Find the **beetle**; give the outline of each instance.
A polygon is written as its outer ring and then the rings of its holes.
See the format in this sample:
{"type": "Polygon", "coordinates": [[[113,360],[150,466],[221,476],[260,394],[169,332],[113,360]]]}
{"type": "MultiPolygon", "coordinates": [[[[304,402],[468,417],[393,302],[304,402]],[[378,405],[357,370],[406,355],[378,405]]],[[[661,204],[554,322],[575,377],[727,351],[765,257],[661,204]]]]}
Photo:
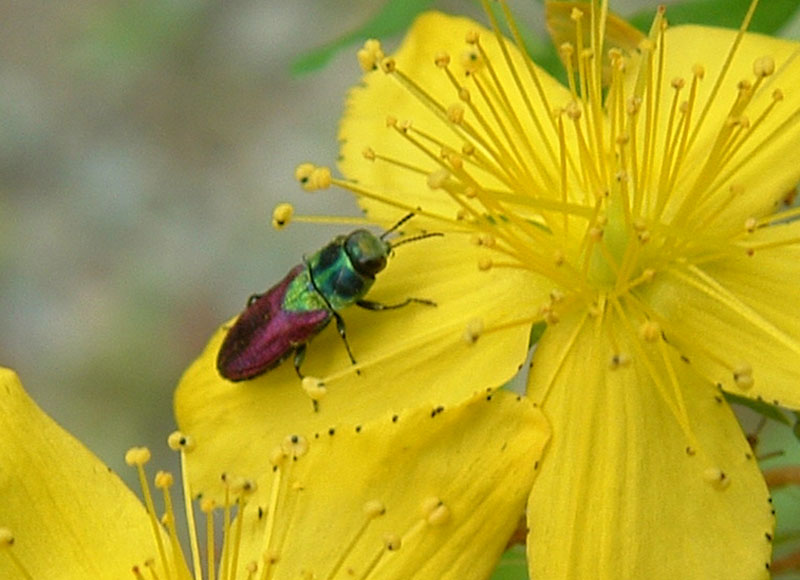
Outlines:
{"type": "Polygon", "coordinates": [[[227,332],[217,355],[217,369],[221,376],[233,382],[249,380],[263,374],[276,367],[294,353],[294,367],[298,377],[303,378],[300,369],[309,341],[322,331],[333,319],[352,363],[357,364],[346,337],[345,323],[339,312],[352,304],[374,311],[400,308],[412,303],[436,306],[433,301],[417,298],[409,298],[397,304],[389,305],[363,299],[375,281],[375,276],[385,269],[393,248],[412,241],[442,235],[441,233],[426,233],[400,240],[392,245],[385,237],[413,217],[411,212],[378,237],[366,229],[358,229],[346,235],[339,235],[321,249],[290,270],[283,279],[263,294],[251,296],[245,309],[227,332]]]}

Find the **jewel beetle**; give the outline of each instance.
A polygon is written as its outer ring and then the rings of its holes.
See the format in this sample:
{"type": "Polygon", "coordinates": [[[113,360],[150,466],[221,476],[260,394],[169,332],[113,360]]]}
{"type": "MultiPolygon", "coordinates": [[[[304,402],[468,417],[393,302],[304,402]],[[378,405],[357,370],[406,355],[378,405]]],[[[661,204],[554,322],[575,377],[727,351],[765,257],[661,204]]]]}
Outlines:
{"type": "Polygon", "coordinates": [[[399,308],[412,303],[435,306],[433,301],[417,298],[408,298],[397,304],[389,305],[363,299],[375,281],[375,276],[385,269],[393,248],[412,241],[442,235],[441,233],[426,233],[403,239],[393,244],[385,238],[415,215],[411,212],[378,237],[366,229],[358,229],[346,235],[339,235],[321,249],[290,270],[282,280],[264,293],[251,296],[245,309],[227,332],[217,355],[217,368],[222,377],[235,382],[252,379],[276,367],[293,354],[295,372],[302,378],[300,369],[309,341],[322,331],[333,319],[352,363],[356,362],[346,338],[345,322],[339,312],[352,304],[375,311],[399,308]]]}

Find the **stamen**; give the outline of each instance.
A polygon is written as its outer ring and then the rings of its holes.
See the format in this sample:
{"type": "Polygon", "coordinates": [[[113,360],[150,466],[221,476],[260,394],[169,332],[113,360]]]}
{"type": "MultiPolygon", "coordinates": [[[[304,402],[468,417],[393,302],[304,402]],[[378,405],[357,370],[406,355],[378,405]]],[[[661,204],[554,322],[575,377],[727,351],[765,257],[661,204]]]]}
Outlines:
{"type": "Polygon", "coordinates": [[[752,367],[746,363],[741,363],[733,369],[733,378],[736,386],[743,390],[750,390],[754,384],[754,380],[752,375],[753,371],[752,367]]]}
{"type": "Polygon", "coordinates": [[[478,340],[483,332],[484,328],[483,322],[480,318],[476,318],[469,321],[463,335],[463,338],[466,343],[470,345],[475,344],[478,340]]]}
{"type": "MultiPolygon", "coordinates": [[[[248,505],[248,501],[251,495],[256,491],[257,487],[256,482],[242,478],[236,481],[231,487],[231,491],[237,496],[236,503],[238,508],[237,514],[235,534],[232,549],[233,553],[231,567],[231,578],[235,576],[238,566],[238,560],[240,552],[241,540],[245,512],[248,505]]],[[[229,537],[225,538],[230,541],[229,537]]]]}
{"type": "Polygon", "coordinates": [[[292,205],[288,203],[280,203],[274,208],[272,216],[272,224],[275,229],[282,229],[289,224],[294,212],[294,209],[292,205]]]}
{"type": "Polygon", "coordinates": [[[693,145],[699,134],[707,115],[715,101],[720,88],[732,63],[735,54],[749,26],[756,8],[758,4],[758,0],[752,0],[736,36],[729,49],[720,72],[717,77],[708,98],[695,126],[688,144],[689,148],[693,145]]]}
{"type": "Polygon", "coordinates": [[[168,446],[171,450],[180,452],[182,489],[184,501],[184,508],[187,520],[187,524],[190,541],[190,546],[192,557],[193,568],[195,575],[199,575],[201,570],[200,555],[194,511],[189,481],[190,477],[186,455],[196,447],[193,438],[185,435],[179,431],[175,431],[167,438],[168,446]]]}
{"type": "Polygon", "coordinates": [[[150,460],[151,456],[149,449],[145,447],[135,447],[128,450],[125,455],[125,461],[127,465],[136,467],[139,478],[141,488],[151,525],[152,532],[157,545],[162,566],[165,571],[169,571],[171,568],[168,564],[165,547],[162,538],[160,525],[157,518],[154,504],[144,468],[144,465],[150,460]]]}
{"type": "Polygon", "coordinates": [[[371,39],[366,41],[362,48],[357,53],[357,58],[360,66],[363,72],[369,72],[378,68],[378,64],[383,60],[385,55],[383,53],[380,41],[375,39],[371,39]]]}
{"type": "Polygon", "coordinates": [[[723,490],[730,486],[731,481],[725,472],[717,467],[708,467],[703,473],[703,478],[716,489],[723,490]]]}
{"type": "Polygon", "coordinates": [[[343,566],[346,559],[352,552],[357,543],[362,539],[370,524],[372,522],[386,513],[386,508],[384,504],[377,500],[371,500],[366,503],[363,508],[364,520],[353,536],[340,552],[337,560],[326,577],[326,580],[331,580],[336,576],[343,566]]]}
{"type": "Polygon", "coordinates": [[[210,498],[204,498],[200,504],[200,510],[204,513],[206,520],[206,542],[208,579],[212,580],[216,578],[216,558],[215,541],[214,518],[214,511],[216,508],[216,504],[214,500],[210,498]]]}
{"type": "Polygon", "coordinates": [[[295,178],[302,186],[304,190],[311,192],[321,189],[325,189],[330,186],[332,181],[330,169],[323,166],[316,166],[310,163],[305,163],[298,166],[295,171],[295,178]]]}

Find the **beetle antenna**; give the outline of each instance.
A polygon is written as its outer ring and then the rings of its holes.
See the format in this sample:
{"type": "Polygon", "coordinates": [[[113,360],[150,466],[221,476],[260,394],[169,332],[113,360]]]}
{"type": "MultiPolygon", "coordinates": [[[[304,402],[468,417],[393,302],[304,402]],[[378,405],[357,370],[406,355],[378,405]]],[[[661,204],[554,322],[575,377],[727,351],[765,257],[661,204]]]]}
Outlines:
{"type": "Polygon", "coordinates": [[[386,236],[396,230],[405,223],[415,216],[415,212],[411,212],[402,218],[382,234],[379,239],[383,240],[386,236]]]}
{"type": "Polygon", "coordinates": [[[442,237],[445,235],[440,232],[430,232],[402,239],[389,246],[393,249],[404,244],[428,238],[433,237],[442,237]]]}

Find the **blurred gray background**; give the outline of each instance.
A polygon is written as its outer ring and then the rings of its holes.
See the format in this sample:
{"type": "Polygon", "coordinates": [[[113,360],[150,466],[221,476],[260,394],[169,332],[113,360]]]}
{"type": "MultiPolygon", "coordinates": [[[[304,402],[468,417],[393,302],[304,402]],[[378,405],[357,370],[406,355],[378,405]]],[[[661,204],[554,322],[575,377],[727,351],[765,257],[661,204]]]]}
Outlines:
{"type": "MultiPolygon", "coordinates": [[[[0,364],[16,369],[28,391],[48,413],[133,484],[136,477],[123,463],[123,452],[132,445],[148,445],[155,454],[154,468],[177,469],[175,457],[166,449],[165,438],[174,428],[170,396],[182,371],[200,351],[216,325],[242,309],[248,294],[268,288],[307,252],[315,250],[341,228],[296,224],[280,233],[269,226],[274,204],[292,200],[300,214],[355,214],[355,202],[342,192],[304,194],[293,180],[294,166],[307,160],[335,165],[337,125],[347,89],[361,77],[351,48],[319,72],[293,77],[288,69],[296,57],[333,40],[364,22],[381,4],[372,0],[227,0],[135,0],[49,2],[0,0],[0,356],[0,364]]],[[[532,30],[544,34],[539,3],[518,1],[511,4],[532,30]]],[[[439,1],[436,8],[480,17],[478,2],[439,1]]],[[[655,2],[631,0],[611,3],[622,14],[655,2]]],[[[786,34],[797,39],[797,21],[786,34]]]]}

